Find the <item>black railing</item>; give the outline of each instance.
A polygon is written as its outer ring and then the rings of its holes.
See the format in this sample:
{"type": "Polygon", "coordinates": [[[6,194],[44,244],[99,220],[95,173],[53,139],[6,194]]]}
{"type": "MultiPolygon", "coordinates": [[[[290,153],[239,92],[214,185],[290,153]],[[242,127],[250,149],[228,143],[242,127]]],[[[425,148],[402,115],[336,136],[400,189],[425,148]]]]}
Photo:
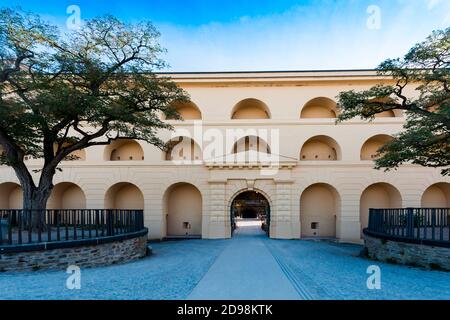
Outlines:
{"type": "Polygon", "coordinates": [[[99,209],[68,209],[46,210],[6,210],[0,209],[0,246],[46,243],[50,242],[63,241],[85,240],[106,237],[113,237],[141,231],[145,229],[144,225],[143,210],[99,209]],[[32,223],[38,215],[40,223],[32,223]]]}
{"type": "Polygon", "coordinates": [[[450,245],[450,208],[405,208],[401,209],[369,209],[369,222],[368,227],[364,230],[366,234],[384,237],[402,241],[430,244],[439,244],[450,245]]]}

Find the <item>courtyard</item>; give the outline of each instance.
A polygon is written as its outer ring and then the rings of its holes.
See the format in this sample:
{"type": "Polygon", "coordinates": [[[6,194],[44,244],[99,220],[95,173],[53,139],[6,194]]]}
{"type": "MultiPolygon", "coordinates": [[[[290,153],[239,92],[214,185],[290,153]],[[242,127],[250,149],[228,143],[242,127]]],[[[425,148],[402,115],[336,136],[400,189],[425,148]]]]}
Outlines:
{"type": "Polygon", "coordinates": [[[450,299],[450,273],[413,268],[376,262],[358,256],[363,246],[348,244],[342,244],[326,241],[273,240],[268,238],[257,223],[251,221],[240,223],[233,238],[228,240],[195,240],[152,243],[153,255],[131,263],[81,270],[81,288],[73,290],[66,289],[66,281],[69,276],[65,271],[43,271],[0,274],[0,299],[276,299],[306,300],[311,299],[450,299]],[[369,290],[366,284],[368,276],[367,268],[372,265],[378,265],[381,270],[381,289],[369,290]]]}

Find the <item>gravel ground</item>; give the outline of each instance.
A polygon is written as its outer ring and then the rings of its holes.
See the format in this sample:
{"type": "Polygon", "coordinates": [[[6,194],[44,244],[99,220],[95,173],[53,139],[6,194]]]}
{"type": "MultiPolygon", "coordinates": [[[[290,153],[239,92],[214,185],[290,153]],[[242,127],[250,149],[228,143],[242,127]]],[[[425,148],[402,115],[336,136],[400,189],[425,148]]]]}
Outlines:
{"type": "Polygon", "coordinates": [[[99,268],[81,269],[81,290],[67,290],[66,285],[66,280],[69,275],[62,271],[41,271],[26,273],[0,273],[0,299],[184,299],[189,294],[209,268],[226,245],[226,240],[191,240],[183,241],[156,243],[152,244],[153,255],[137,261],[125,264],[99,268]]]}
{"type": "MultiPolygon", "coordinates": [[[[277,273],[277,277],[285,277],[297,293],[300,299],[450,299],[450,273],[379,263],[358,257],[362,247],[357,245],[348,245],[329,242],[286,240],[270,240],[258,233],[253,237],[247,234],[240,240],[196,240],[156,243],[152,244],[154,254],[144,259],[127,264],[91,269],[82,269],[80,290],[67,290],[66,285],[67,274],[63,271],[42,271],[27,273],[0,273],[0,299],[185,299],[194,291],[196,299],[214,299],[219,289],[214,286],[224,286],[220,270],[227,272],[226,266],[214,266],[215,262],[230,259],[243,259],[242,270],[253,269],[257,271],[259,262],[267,261],[270,254],[277,263],[266,269],[277,273]],[[369,275],[366,272],[369,265],[378,265],[381,270],[381,290],[369,290],[365,284],[369,275]],[[254,251],[248,250],[246,255],[229,255],[234,246],[246,246],[246,241],[250,241],[253,246],[260,244],[266,248],[254,251]],[[258,253],[265,252],[265,258],[258,262],[258,253]]],[[[258,281],[258,285],[268,277],[263,272],[257,273],[262,278],[248,277],[249,283],[244,283],[246,277],[239,277],[239,260],[229,266],[235,269],[226,277],[233,277],[234,273],[238,280],[229,278],[231,283],[241,283],[248,288],[252,281],[258,281]]],[[[237,289],[230,290],[227,299],[242,298],[242,293],[237,289]]],[[[250,292],[248,298],[253,298],[250,292]]]]}

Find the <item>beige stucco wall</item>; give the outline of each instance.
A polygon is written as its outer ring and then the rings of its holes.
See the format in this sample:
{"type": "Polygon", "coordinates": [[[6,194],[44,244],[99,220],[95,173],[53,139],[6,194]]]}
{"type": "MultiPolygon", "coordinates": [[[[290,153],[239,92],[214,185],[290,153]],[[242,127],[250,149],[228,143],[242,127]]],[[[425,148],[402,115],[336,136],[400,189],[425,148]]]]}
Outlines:
{"type": "MultiPolygon", "coordinates": [[[[192,221],[192,234],[201,231],[202,238],[225,238],[231,236],[230,217],[230,205],[237,194],[247,190],[257,190],[267,198],[271,207],[270,236],[276,238],[297,239],[308,234],[311,222],[319,222],[319,234],[335,236],[342,241],[360,242],[360,228],[366,224],[366,213],[369,206],[381,207],[386,206],[417,207],[443,204],[445,198],[449,207],[449,188],[450,178],[440,176],[440,169],[424,168],[412,165],[405,165],[395,171],[387,172],[374,170],[372,160],[361,160],[361,154],[373,154],[373,146],[362,152],[363,144],[376,135],[393,135],[401,130],[404,119],[400,117],[380,117],[369,123],[356,119],[336,125],[335,119],[322,117],[329,108],[322,105],[320,110],[311,109],[307,113],[318,118],[300,117],[303,107],[312,100],[319,97],[333,100],[341,90],[364,89],[387,79],[377,78],[373,72],[345,72],[229,74],[174,74],[174,79],[190,93],[193,102],[201,114],[201,130],[198,122],[191,120],[182,121],[169,120],[177,132],[160,131],[161,140],[168,141],[179,135],[193,137],[195,154],[200,153],[196,162],[185,164],[167,160],[162,150],[138,140],[132,149],[125,149],[120,161],[109,161],[113,147],[96,146],[85,150],[85,161],[66,161],[61,164],[62,172],[57,173],[54,183],[71,182],[85,194],[85,208],[143,208],[150,238],[159,239],[167,236],[169,220],[168,197],[175,213],[174,225],[192,221]],[[232,129],[254,130],[267,129],[278,129],[279,140],[264,139],[272,153],[283,156],[278,169],[270,174],[263,173],[257,165],[212,165],[201,153],[211,140],[202,139],[202,134],[211,130],[223,134],[232,129]],[[240,119],[231,119],[240,101],[251,98],[261,101],[268,113],[252,115],[248,113],[240,119]],[[310,150],[314,157],[300,161],[300,153],[306,142],[316,136],[330,137],[320,141],[316,150],[310,150]],[[329,151],[330,146],[337,149],[336,160],[326,160],[315,159],[316,152],[329,151]],[[188,183],[198,190],[197,196],[190,187],[170,195],[174,185],[188,183]],[[370,187],[378,183],[385,183],[386,188],[370,187]],[[427,188],[437,183],[444,183],[438,187],[427,188]],[[201,211],[201,224],[196,218],[201,211]],[[133,154],[133,161],[129,161],[129,154],[133,154]],[[310,221],[313,216],[321,221],[310,221]],[[333,215],[334,223],[329,219],[333,215]]],[[[9,207],[18,199],[4,183],[19,183],[11,168],[0,167],[0,207],[9,207]]],[[[234,144],[223,143],[223,151],[215,156],[232,153],[234,144]]],[[[41,160],[29,160],[28,165],[34,169],[41,165],[41,160]]],[[[64,200],[65,205],[80,196],[80,192],[64,200]]],[[[186,142],[185,150],[192,148],[192,143],[186,142]]]]}

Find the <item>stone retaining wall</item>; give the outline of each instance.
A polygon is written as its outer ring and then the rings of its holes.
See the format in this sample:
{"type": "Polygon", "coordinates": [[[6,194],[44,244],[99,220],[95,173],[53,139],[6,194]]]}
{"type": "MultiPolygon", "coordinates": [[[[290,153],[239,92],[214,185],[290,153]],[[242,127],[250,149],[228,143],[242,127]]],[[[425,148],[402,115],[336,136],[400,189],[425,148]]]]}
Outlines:
{"type": "Polygon", "coordinates": [[[442,270],[450,271],[450,248],[400,242],[372,237],[365,234],[365,246],[369,258],[386,262],[413,266],[422,267],[429,269],[442,270]]]}
{"type": "Polygon", "coordinates": [[[105,243],[66,248],[23,252],[0,253],[0,272],[9,271],[29,271],[53,269],[65,269],[71,265],[76,265],[81,268],[95,267],[121,263],[144,257],[147,253],[147,235],[143,235],[134,238],[105,243]]]}

